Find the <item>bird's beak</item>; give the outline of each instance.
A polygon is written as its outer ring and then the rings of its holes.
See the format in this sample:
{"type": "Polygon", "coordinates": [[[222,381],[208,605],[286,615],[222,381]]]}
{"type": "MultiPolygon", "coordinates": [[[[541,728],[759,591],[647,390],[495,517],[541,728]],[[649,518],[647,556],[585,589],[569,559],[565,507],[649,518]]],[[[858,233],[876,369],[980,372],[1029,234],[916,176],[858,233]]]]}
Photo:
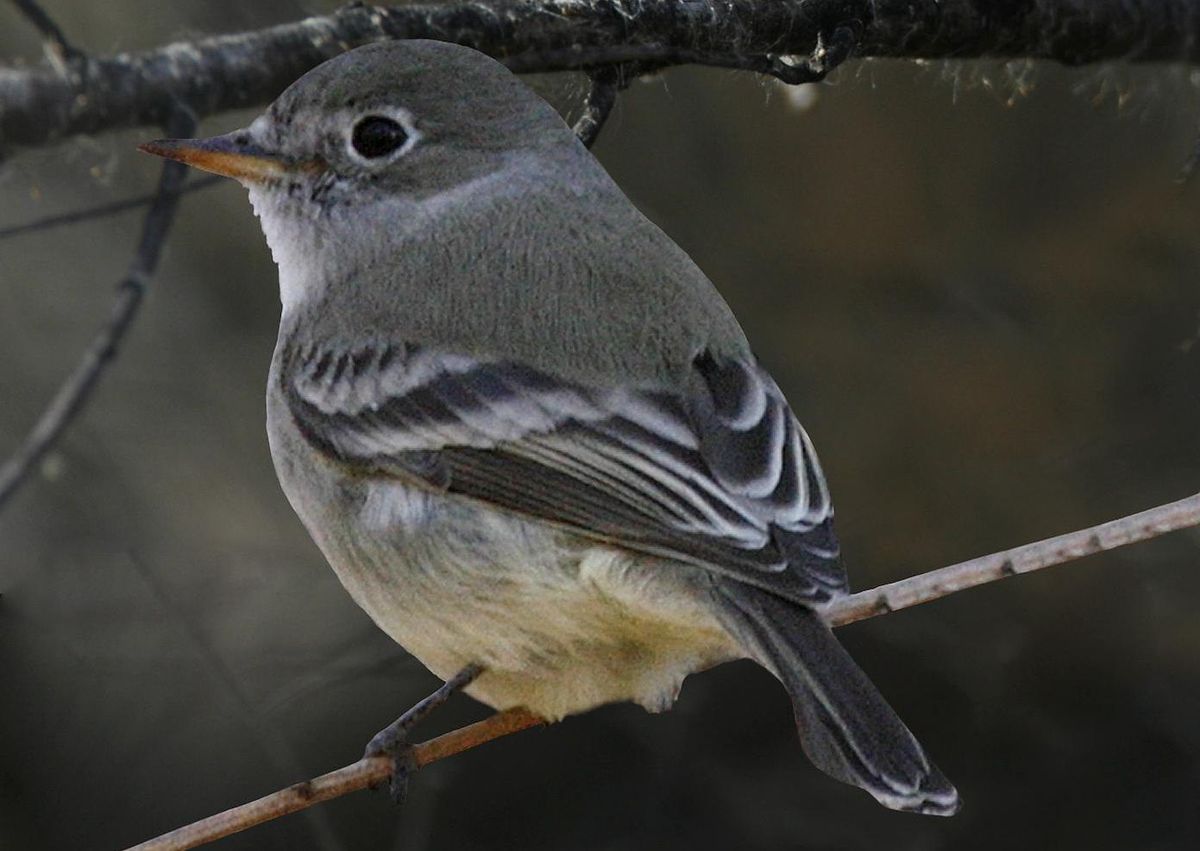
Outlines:
{"type": "Polygon", "coordinates": [[[317,163],[310,161],[293,161],[266,150],[254,143],[247,132],[240,131],[205,139],[164,139],[147,142],[138,146],[141,151],[177,161],[213,173],[234,178],[243,183],[263,183],[272,182],[302,172],[315,170],[317,163]]]}

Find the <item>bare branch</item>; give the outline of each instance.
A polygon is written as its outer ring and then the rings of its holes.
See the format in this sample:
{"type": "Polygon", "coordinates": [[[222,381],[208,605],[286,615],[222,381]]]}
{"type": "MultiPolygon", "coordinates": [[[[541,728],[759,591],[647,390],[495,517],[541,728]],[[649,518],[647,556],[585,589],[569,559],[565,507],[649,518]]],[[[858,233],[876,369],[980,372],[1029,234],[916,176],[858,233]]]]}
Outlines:
{"type": "Polygon", "coordinates": [[[1027,573],[1156,537],[1174,531],[1200,525],[1200,493],[1187,498],[1085,529],[949,566],[848,596],[833,603],[823,612],[828,622],[838,626],[928,602],[964,590],[1007,577],[1027,573]]]}
{"type": "Polygon", "coordinates": [[[12,1],[30,22],[43,36],[46,52],[53,62],[63,67],[67,62],[83,58],[83,54],[72,45],[61,28],[36,0],[14,0],[12,1]]]}
{"type": "MultiPolygon", "coordinates": [[[[82,409],[131,326],[157,263],[175,211],[187,170],[181,163],[168,162],[163,168],[155,198],[146,215],[138,245],[125,276],[118,285],[116,298],[109,318],[85,351],[79,363],[60,388],[24,441],[0,469],[0,509],[4,506],[82,409]]],[[[173,135],[190,135],[196,120],[188,113],[180,109],[168,120],[167,129],[173,135]]]]}
{"type": "MultiPolygon", "coordinates": [[[[1200,0],[1038,0],[1030,3],[980,4],[972,0],[611,0],[482,0],[478,2],[377,7],[353,4],[333,14],[266,29],[170,45],[147,52],[90,60],[77,50],[36,0],[13,0],[45,38],[50,68],[0,70],[0,147],[42,145],[74,135],[165,123],[171,135],[189,135],[195,121],[180,104],[202,117],[266,102],[309,68],[356,45],[393,38],[434,38],[469,45],[501,59],[517,72],[580,70],[591,72],[592,88],[576,132],[590,145],[611,110],[626,67],[638,73],[689,63],[755,71],[795,84],[818,81],[849,56],[909,58],[1027,57],[1077,64],[1104,60],[1197,62],[1200,57],[1200,0]]],[[[930,601],[972,587],[1200,524],[1199,495],[1095,527],[944,568],[847,597],[823,612],[832,625],[841,625],[930,601]]],[[[166,163],[133,260],[119,287],[112,314],[14,456],[0,470],[1,508],[81,410],[132,325],[157,262],[183,185],[185,167],[166,163]]],[[[191,848],[323,801],[387,781],[394,765],[388,757],[371,757],[144,843],[139,849],[191,848]]],[[[511,710],[415,747],[418,768],[504,735],[543,723],[525,711],[511,710]]],[[[0,237],[97,215],[90,211],[2,231],[0,237]]],[[[139,199],[99,208],[106,215],[146,201],[139,199]]]]}
{"type": "MultiPolygon", "coordinates": [[[[89,208],[52,216],[0,229],[0,241],[10,238],[60,227],[99,219],[142,207],[154,202],[158,196],[157,192],[89,208]]],[[[178,190],[181,195],[229,182],[223,176],[206,175],[192,180],[178,190]]]]}
{"type": "MultiPolygon", "coordinates": [[[[1190,497],[1100,525],[932,571],[846,597],[825,609],[824,616],[835,627],[935,600],[972,587],[1142,541],[1174,531],[1200,525],[1200,493],[1190,497]]],[[[130,851],[177,851],[193,848],[341,795],[382,784],[391,777],[393,762],[388,756],[366,758],[348,766],[189,825],[135,847],[130,851]]],[[[511,710],[416,746],[415,764],[419,768],[502,736],[544,723],[541,719],[520,710],[511,710]]]]}
{"type": "MultiPolygon", "coordinates": [[[[197,822],[133,847],[128,851],[179,851],[196,847],[254,826],[346,794],[386,783],[392,775],[393,761],[389,756],[364,757],[355,763],[197,822]]],[[[415,746],[413,757],[419,768],[509,734],[544,724],[544,720],[521,709],[510,710],[415,746]]]]}
{"type": "Polygon", "coordinates": [[[591,86],[584,107],[584,113],[576,122],[573,129],[584,145],[590,149],[594,144],[616,101],[622,73],[618,67],[609,67],[595,70],[589,73],[591,86]]]}
{"type": "MultiPolygon", "coordinates": [[[[711,55],[697,58],[698,63],[770,75],[787,84],[794,85],[820,82],[833,70],[849,58],[853,52],[857,37],[853,28],[840,25],[828,36],[818,31],[816,45],[811,54],[805,57],[770,55],[732,56],[711,55]]],[[[615,104],[618,92],[627,87],[633,78],[688,60],[686,52],[680,52],[667,59],[659,61],[651,60],[589,69],[588,74],[591,84],[584,112],[573,128],[587,148],[592,147],[615,104]]]]}
{"type": "Polygon", "coordinates": [[[753,69],[792,82],[807,82],[836,63],[849,44],[858,57],[931,58],[1025,57],[1074,64],[1111,60],[1196,62],[1200,57],[1200,0],[1042,0],[1026,3],[982,4],[972,0],[629,0],[480,0],[473,2],[376,7],[350,5],[332,14],[256,31],[221,36],[86,61],[75,80],[48,69],[0,69],[0,147],[43,145],[72,135],[163,123],[166,98],[177,97],[200,117],[265,103],[308,69],[348,49],[372,41],[400,38],[432,38],[469,45],[501,59],[520,72],[590,69],[627,63],[658,67],[690,63],[753,69]]]}

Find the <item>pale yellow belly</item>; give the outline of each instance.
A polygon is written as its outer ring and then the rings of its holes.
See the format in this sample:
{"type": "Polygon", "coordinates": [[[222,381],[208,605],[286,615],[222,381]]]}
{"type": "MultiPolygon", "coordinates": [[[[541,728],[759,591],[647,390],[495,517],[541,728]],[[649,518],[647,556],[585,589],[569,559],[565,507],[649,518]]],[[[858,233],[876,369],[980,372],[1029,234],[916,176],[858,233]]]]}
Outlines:
{"type": "Polygon", "coordinates": [[[687,674],[744,655],[717,621],[686,566],[646,558],[589,542],[551,528],[442,497],[392,486],[374,490],[363,502],[354,534],[319,542],[349,593],[382,629],[444,680],[472,662],[485,666],[485,673],[466,691],[497,710],[520,705],[552,721],[606,703],[631,700],[653,711],[669,708],[687,674]]]}

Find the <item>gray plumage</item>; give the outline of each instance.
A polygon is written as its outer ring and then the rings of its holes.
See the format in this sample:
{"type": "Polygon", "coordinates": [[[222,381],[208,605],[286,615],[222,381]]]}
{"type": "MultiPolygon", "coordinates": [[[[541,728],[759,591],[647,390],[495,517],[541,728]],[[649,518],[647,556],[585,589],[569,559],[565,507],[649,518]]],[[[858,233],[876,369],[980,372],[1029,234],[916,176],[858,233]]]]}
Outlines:
{"type": "Polygon", "coordinates": [[[267,390],[271,449],[285,493],[352,596],[383,629],[444,679],[471,662],[486,666],[468,693],[499,709],[521,705],[551,720],[619,699],[666,709],[686,674],[746,655],[775,672],[793,698],[804,750],[824,772],[864,788],[889,807],[941,814],[957,810],[957,794],[821,620],[818,607],[846,591],[827,488],[815,452],[778,388],[756,362],[734,317],[700,269],[632,205],[551,108],[494,61],[466,48],[415,40],[362,47],[309,72],[247,129],[206,144],[282,163],[269,178],[244,179],[280,270],[283,318],[267,390]],[[357,153],[359,124],[372,115],[403,144],[378,158],[357,153]]]}

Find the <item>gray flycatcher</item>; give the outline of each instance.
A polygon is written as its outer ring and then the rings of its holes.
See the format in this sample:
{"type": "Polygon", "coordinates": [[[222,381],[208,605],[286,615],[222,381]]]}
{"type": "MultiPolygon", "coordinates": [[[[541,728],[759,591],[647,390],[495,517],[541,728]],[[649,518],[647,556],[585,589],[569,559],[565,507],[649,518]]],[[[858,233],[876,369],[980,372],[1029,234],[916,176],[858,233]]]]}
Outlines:
{"type": "MultiPolygon", "coordinates": [[[[656,712],[670,706],[687,674],[747,656],[773,672],[791,693],[803,749],[818,767],[896,809],[948,816],[958,809],[958,794],[825,624],[820,608],[846,591],[828,490],[812,444],[713,285],[681,249],[638,211],[555,111],[498,62],[465,47],[429,41],[397,41],[354,49],[305,74],[244,130],[204,140],[161,140],[143,148],[243,182],[279,269],[282,317],[268,384],[267,421],[272,456],[285,494],[352,597],[382,629],[439,676],[498,710],[523,709],[548,721],[627,699],[656,712]]],[[[376,752],[400,746],[401,732],[373,741],[376,752]]]]}

